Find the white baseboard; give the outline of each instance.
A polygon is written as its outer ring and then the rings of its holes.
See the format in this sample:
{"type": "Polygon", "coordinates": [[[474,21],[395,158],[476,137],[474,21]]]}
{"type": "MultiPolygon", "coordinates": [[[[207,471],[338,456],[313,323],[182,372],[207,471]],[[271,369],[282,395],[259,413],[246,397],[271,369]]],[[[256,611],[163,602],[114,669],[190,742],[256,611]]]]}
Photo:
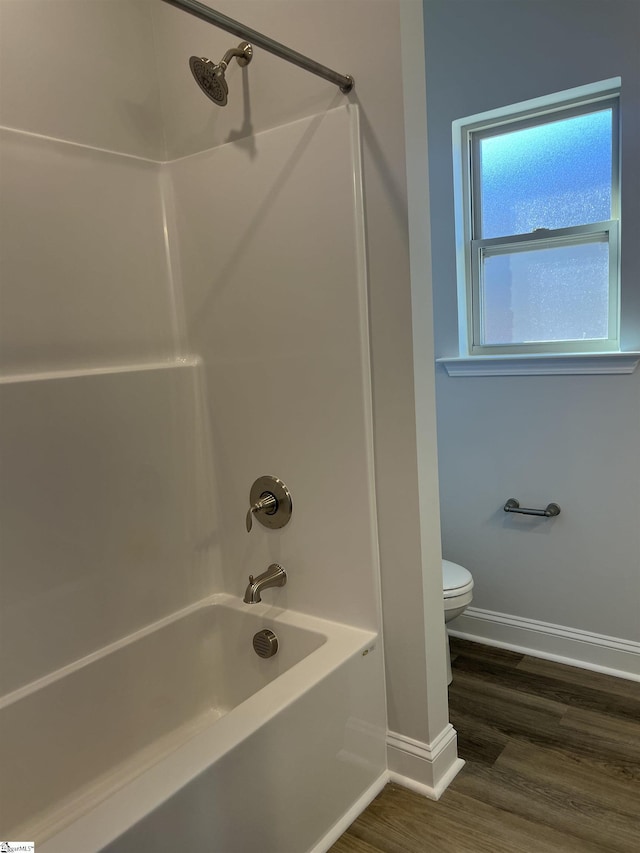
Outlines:
{"type": "Polygon", "coordinates": [[[640,682],[640,643],[501,613],[471,607],[451,623],[449,635],[508,649],[574,666],[588,669],[640,682]]]}
{"type": "Polygon", "coordinates": [[[394,732],[389,731],[387,735],[387,760],[390,780],[432,799],[437,800],[463,766],[465,762],[457,756],[457,733],[449,723],[438,737],[429,744],[424,743],[394,732]]]}

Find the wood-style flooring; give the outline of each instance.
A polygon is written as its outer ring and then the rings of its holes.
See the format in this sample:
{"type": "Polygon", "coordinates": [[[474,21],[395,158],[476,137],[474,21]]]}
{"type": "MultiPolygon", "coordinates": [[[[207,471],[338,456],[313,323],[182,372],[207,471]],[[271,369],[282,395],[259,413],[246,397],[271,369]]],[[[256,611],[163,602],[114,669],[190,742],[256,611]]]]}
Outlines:
{"type": "Polygon", "coordinates": [[[458,639],[451,638],[453,678],[449,691],[451,721],[458,733],[458,752],[467,763],[438,803],[390,783],[331,849],[331,853],[542,853],[640,853],[640,683],[620,679],[458,639]]]}

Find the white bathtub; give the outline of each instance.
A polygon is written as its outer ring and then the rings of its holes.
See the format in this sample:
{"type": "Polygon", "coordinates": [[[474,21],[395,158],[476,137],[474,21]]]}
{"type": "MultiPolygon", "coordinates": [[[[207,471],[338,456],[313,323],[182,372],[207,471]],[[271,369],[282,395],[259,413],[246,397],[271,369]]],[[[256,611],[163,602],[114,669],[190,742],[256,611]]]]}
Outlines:
{"type": "Polygon", "coordinates": [[[384,721],[380,716],[381,656],[373,633],[260,604],[249,606],[229,595],[215,595],[0,700],[0,836],[35,841],[39,853],[89,853],[100,850],[136,853],[183,850],[210,853],[297,853],[321,848],[329,830],[384,773],[384,721]],[[264,627],[277,634],[281,648],[272,659],[260,659],[252,648],[252,636],[264,627]]]}

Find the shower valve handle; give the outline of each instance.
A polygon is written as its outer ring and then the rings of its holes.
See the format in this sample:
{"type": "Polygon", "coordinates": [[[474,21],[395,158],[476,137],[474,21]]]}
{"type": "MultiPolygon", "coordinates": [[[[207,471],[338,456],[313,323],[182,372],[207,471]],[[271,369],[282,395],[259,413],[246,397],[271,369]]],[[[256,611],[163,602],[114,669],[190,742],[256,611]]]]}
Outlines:
{"type": "Polygon", "coordinates": [[[260,512],[264,512],[269,515],[272,515],[276,513],[278,508],[278,502],[275,496],[268,492],[266,492],[261,495],[259,500],[254,503],[248,510],[246,518],[246,526],[247,532],[250,532],[252,528],[253,515],[260,512]]]}

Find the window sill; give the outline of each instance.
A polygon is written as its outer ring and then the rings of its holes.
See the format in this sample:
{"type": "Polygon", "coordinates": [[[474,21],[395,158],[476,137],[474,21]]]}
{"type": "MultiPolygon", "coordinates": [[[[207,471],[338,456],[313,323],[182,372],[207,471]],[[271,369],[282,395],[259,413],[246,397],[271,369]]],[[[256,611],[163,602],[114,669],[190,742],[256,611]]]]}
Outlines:
{"type": "Polygon", "coordinates": [[[640,360],[640,352],[610,352],[612,353],[544,354],[474,356],[447,358],[437,358],[436,363],[442,365],[450,376],[494,376],[517,375],[581,375],[630,374],[634,372],[640,360]]]}

